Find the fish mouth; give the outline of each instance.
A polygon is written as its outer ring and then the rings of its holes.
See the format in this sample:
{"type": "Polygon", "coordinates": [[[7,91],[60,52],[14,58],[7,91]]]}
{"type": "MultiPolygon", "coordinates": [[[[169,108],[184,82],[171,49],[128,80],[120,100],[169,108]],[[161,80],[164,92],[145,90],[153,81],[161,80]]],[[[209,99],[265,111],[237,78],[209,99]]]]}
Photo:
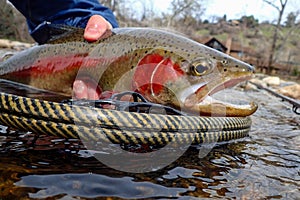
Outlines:
{"type": "Polygon", "coordinates": [[[183,102],[183,108],[185,112],[187,112],[203,116],[213,116],[218,117],[222,116],[231,117],[243,117],[248,116],[252,114],[257,110],[258,106],[253,102],[248,103],[250,104],[241,105],[229,103],[214,99],[212,95],[218,92],[227,88],[231,88],[235,86],[244,81],[246,81],[252,78],[251,74],[243,77],[234,78],[225,81],[221,83],[208,82],[204,82],[196,84],[191,87],[184,90],[181,94],[181,102],[183,102]]]}

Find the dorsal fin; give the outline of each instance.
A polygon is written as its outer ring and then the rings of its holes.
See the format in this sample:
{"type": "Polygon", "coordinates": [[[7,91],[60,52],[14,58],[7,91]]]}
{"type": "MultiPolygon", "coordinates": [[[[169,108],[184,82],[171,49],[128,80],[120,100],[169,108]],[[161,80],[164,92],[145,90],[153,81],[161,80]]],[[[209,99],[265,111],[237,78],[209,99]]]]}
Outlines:
{"type": "Polygon", "coordinates": [[[82,28],[74,27],[61,24],[50,24],[49,27],[50,38],[47,43],[53,44],[70,42],[74,42],[78,41],[79,42],[83,42],[85,41],[83,37],[84,29],[82,28]]]}
{"type": "MultiPolygon", "coordinates": [[[[84,33],[84,29],[82,28],[75,27],[59,24],[51,24],[49,25],[50,31],[50,38],[47,43],[50,44],[54,44],[70,42],[87,42],[83,37],[84,33]]],[[[98,43],[102,41],[110,36],[114,34],[111,30],[107,30],[98,41],[92,43],[98,43]]]]}

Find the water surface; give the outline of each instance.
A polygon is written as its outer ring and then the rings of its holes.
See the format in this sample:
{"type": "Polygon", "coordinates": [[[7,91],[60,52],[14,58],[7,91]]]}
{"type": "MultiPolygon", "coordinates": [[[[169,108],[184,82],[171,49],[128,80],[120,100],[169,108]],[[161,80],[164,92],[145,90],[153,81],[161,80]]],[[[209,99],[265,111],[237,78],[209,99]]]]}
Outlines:
{"type": "Polygon", "coordinates": [[[37,136],[31,133],[22,132],[1,126],[0,131],[0,199],[147,199],[190,199],[207,198],[214,199],[218,198],[225,199],[300,199],[300,117],[293,113],[289,104],[263,91],[250,91],[246,93],[238,90],[228,90],[226,97],[242,97],[246,100],[253,100],[259,104],[259,110],[252,116],[253,124],[249,137],[239,140],[215,145],[213,149],[207,152],[206,156],[199,156],[200,145],[191,146],[179,159],[162,169],[148,173],[129,173],[118,171],[104,165],[92,156],[92,153],[86,150],[79,140],[67,140],[43,135],[37,136]]]}

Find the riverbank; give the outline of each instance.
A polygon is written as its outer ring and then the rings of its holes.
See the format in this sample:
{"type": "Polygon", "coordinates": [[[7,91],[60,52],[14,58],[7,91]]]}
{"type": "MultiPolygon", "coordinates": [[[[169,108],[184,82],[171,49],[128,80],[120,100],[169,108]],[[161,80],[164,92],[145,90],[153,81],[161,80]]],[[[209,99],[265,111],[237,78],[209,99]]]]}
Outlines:
{"type": "MultiPolygon", "coordinates": [[[[287,80],[284,80],[277,76],[270,76],[263,74],[256,74],[254,78],[249,82],[251,82],[264,87],[267,88],[269,88],[278,93],[289,97],[298,100],[300,100],[300,84],[296,82],[287,80]]],[[[251,85],[247,85],[248,89],[258,89],[257,86],[253,85],[249,84],[251,85]]]]}

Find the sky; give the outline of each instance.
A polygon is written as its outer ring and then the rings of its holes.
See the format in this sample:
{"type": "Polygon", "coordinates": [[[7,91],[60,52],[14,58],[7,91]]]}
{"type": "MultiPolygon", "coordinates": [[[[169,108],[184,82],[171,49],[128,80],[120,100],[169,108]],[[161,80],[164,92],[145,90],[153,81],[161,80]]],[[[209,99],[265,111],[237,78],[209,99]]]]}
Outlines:
{"type": "MultiPolygon", "coordinates": [[[[204,15],[202,19],[206,19],[211,20],[216,16],[222,17],[225,13],[228,19],[239,19],[245,15],[249,16],[250,15],[254,15],[256,19],[259,19],[259,22],[268,21],[273,22],[277,19],[278,15],[278,11],[273,7],[268,4],[264,3],[263,0],[203,0],[205,6],[205,10],[204,15]]],[[[287,14],[293,11],[300,10],[299,3],[300,5],[300,0],[289,0],[286,8],[284,13],[285,13],[283,21],[285,21],[287,14]]],[[[160,10],[167,10],[171,1],[172,0],[153,0],[155,4],[155,9],[156,7],[160,10]]],[[[275,2],[279,2],[279,0],[272,0],[275,2]]]]}

